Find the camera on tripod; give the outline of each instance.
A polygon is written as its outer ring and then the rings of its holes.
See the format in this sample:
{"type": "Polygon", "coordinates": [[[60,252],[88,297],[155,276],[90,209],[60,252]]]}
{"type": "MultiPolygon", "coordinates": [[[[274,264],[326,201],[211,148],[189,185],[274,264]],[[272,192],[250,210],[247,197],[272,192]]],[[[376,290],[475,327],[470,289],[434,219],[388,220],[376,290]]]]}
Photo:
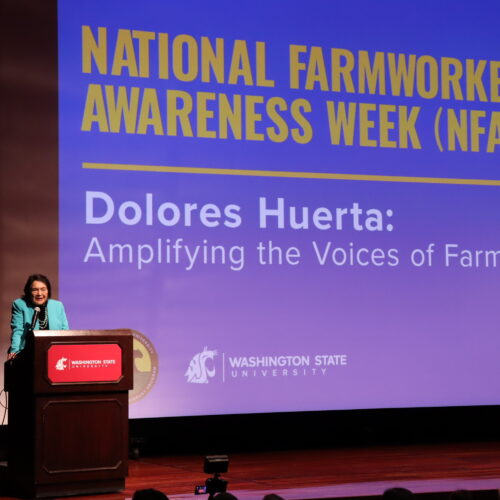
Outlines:
{"type": "Polygon", "coordinates": [[[212,455],[205,457],[203,472],[214,475],[205,481],[205,485],[195,486],[195,495],[209,494],[209,500],[217,493],[227,492],[227,488],[228,482],[220,477],[221,474],[227,472],[229,463],[228,455],[212,455]]]}

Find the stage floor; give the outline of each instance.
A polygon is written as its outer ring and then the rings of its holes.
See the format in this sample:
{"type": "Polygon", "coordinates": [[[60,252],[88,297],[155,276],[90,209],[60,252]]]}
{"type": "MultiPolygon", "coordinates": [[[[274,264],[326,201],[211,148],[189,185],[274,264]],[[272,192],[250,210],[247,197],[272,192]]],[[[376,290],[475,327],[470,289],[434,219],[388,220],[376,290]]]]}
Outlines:
{"type": "MultiPolygon", "coordinates": [[[[466,443],[450,444],[307,450],[229,454],[229,473],[222,475],[229,483],[228,490],[240,499],[246,500],[261,499],[264,495],[272,492],[281,495],[287,500],[325,498],[341,498],[380,495],[385,489],[395,486],[406,487],[416,493],[447,492],[462,489],[480,491],[500,489],[500,442],[487,443],[466,443]]],[[[129,476],[126,482],[126,489],[121,493],[73,497],[73,500],[121,500],[132,497],[134,490],[146,488],[155,488],[165,492],[171,499],[186,500],[191,499],[206,500],[207,495],[194,497],[194,485],[202,485],[208,476],[202,472],[204,456],[182,456],[143,457],[129,462],[129,476]]]]}

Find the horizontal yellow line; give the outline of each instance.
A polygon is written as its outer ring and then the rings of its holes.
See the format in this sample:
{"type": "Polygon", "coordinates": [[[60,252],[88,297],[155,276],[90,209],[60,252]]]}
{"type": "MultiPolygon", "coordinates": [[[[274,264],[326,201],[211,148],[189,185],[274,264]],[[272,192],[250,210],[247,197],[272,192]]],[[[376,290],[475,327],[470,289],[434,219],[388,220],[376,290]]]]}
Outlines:
{"type": "Polygon", "coordinates": [[[422,177],[347,174],[312,172],[301,172],[235,169],[215,168],[168,166],[142,165],[124,164],[83,162],[82,167],[86,169],[130,171],[179,173],[221,175],[268,177],[344,180],[365,181],[392,182],[414,183],[445,184],[476,185],[495,186],[500,186],[500,180],[422,177]]]}

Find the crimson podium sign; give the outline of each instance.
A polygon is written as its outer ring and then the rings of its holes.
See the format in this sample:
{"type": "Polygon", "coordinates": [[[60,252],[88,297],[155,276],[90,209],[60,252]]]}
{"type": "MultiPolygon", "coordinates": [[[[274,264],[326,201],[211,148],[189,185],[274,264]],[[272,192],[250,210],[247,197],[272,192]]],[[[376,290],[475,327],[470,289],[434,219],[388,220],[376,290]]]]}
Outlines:
{"type": "Polygon", "coordinates": [[[104,344],[100,343],[90,344],[61,344],[51,345],[47,352],[48,372],[48,378],[51,383],[105,382],[114,382],[119,380],[122,375],[122,348],[117,344],[104,344]]]}

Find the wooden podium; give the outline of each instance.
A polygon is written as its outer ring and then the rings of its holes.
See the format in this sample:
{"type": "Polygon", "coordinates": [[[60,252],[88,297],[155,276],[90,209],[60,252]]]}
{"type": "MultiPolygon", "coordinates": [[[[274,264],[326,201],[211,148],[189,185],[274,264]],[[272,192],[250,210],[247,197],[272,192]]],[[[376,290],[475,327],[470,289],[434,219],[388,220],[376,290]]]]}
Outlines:
{"type": "Polygon", "coordinates": [[[133,388],[133,339],[131,330],[101,330],[97,331],[34,331],[25,348],[14,360],[5,363],[5,388],[9,395],[8,432],[8,462],[2,473],[10,495],[37,498],[118,491],[124,488],[128,467],[128,391],[133,388]]]}

